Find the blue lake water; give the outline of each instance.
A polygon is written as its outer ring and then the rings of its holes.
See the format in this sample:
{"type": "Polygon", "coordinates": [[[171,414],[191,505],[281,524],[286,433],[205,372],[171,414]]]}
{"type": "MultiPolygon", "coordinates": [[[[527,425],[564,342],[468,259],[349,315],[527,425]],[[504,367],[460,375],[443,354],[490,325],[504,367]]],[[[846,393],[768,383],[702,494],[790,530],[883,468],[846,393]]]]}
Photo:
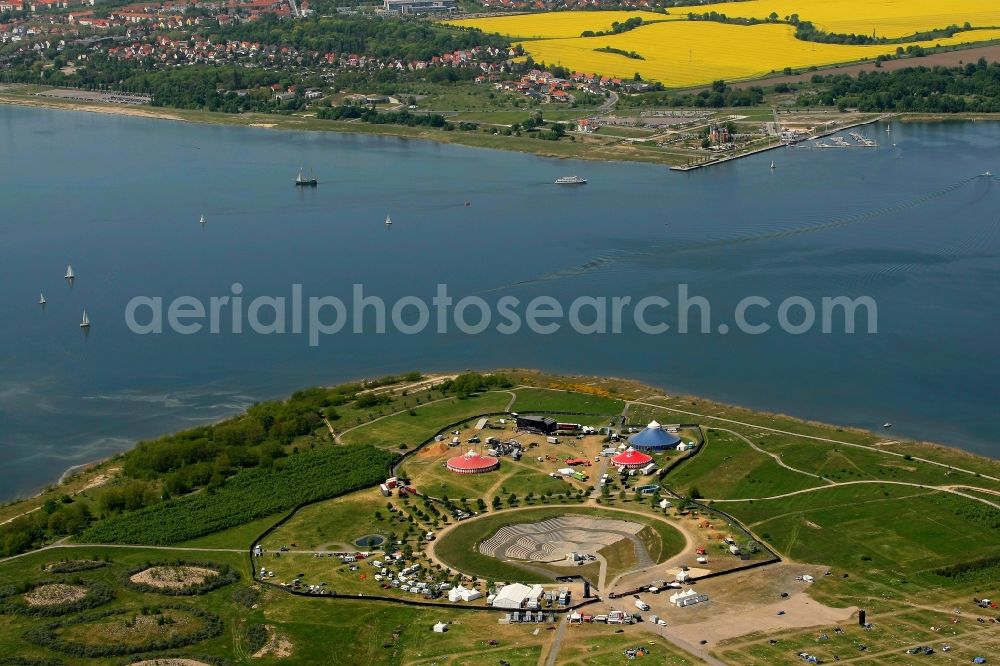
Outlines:
{"type": "Polygon", "coordinates": [[[309,385],[402,371],[510,367],[633,377],[665,388],[836,423],[873,428],[891,420],[896,435],[933,440],[1000,457],[1000,356],[996,352],[1000,319],[1000,182],[981,173],[1000,170],[1000,123],[903,124],[865,129],[884,144],[876,150],[790,148],[683,175],[646,165],[571,162],[392,138],[237,128],[0,106],[0,429],[0,448],[6,461],[0,480],[0,498],[29,493],[70,467],[126,448],[137,439],[217,419],[252,403],[309,385]],[[288,296],[296,283],[309,295],[349,297],[354,283],[390,302],[408,294],[429,300],[442,282],[454,297],[552,296],[567,304],[577,296],[676,296],[680,282],[712,303],[712,333],[645,335],[626,317],[621,334],[579,335],[564,327],[556,334],[354,334],[344,331],[311,348],[305,335],[207,334],[135,335],[125,326],[124,307],[134,296],[225,296],[238,281],[245,297],[288,296]],[[878,304],[878,334],[718,334],[741,298],[756,295],[772,300],[871,295],[878,304]],[[291,180],[302,163],[322,181],[317,189],[296,189],[291,180]],[[551,181],[574,172],[591,180],[584,188],[557,188],[551,181]],[[77,324],[85,307],[94,325],[86,337],[77,324]],[[61,277],[70,262],[78,276],[71,288],[61,277]]]}

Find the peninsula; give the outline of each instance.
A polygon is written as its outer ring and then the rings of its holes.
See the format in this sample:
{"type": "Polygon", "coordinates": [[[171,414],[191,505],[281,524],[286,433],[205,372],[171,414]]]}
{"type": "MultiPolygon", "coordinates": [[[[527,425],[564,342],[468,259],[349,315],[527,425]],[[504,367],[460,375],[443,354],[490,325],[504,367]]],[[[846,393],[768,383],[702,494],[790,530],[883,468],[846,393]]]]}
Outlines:
{"type": "Polygon", "coordinates": [[[674,664],[904,662],[915,651],[945,653],[961,664],[1000,648],[995,626],[1000,560],[1000,462],[945,447],[742,409],[621,380],[510,370],[479,374],[405,375],[299,391],[284,400],[258,404],[229,420],[159,438],[79,472],[34,498],[8,504],[0,511],[2,652],[32,664],[408,663],[616,664],[633,657],[674,664]]]}

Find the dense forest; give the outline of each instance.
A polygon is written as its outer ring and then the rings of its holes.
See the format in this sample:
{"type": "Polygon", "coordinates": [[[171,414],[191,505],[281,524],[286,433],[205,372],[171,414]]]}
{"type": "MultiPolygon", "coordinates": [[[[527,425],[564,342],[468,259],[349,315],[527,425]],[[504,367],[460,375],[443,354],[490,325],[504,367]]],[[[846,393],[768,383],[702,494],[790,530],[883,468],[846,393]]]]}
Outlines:
{"type": "Polygon", "coordinates": [[[298,49],[341,54],[352,54],[425,61],[443,53],[480,46],[509,47],[510,41],[497,35],[488,35],[476,30],[457,30],[426,21],[378,18],[325,17],[296,21],[281,21],[270,14],[259,20],[210,31],[206,34],[214,41],[218,39],[259,42],[264,45],[287,46],[298,49]]]}
{"type": "Polygon", "coordinates": [[[862,72],[856,77],[845,75],[816,75],[812,77],[813,91],[801,94],[798,101],[800,105],[815,105],[837,106],[842,109],[853,108],[870,112],[888,111],[950,113],[971,112],[1000,112],[1000,63],[988,64],[984,58],[977,63],[969,63],[962,67],[912,67],[889,72],[862,72]]]}

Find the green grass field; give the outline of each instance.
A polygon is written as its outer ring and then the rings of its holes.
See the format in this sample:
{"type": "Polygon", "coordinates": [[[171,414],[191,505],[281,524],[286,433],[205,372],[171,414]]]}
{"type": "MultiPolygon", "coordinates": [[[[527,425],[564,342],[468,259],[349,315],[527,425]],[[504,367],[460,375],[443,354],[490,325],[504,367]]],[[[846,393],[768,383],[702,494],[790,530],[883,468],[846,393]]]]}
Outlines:
{"type": "Polygon", "coordinates": [[[350,550],[361,549],[353,543],[361,537],[376,534],[387,535],[392,531],[405,532],[394,515],[386,509],[386,499],[376,489],[367,489],[356,492],[333,501],[316,504],[301,509],[287,522],[266,537],[261,543],[268,550],[275,550],[286,544],[296,543],[300,550],[350,550]],[[376,519],[377,511],[381,519],[376,519]]]}
{"type": "Polygon", "coordinates": [[[624,402],[616,399],[582,393],[576,393],[565,391],[528,388],[522,388],[515,391],[517,398],[512,409],[517,412],[527,414],[533,410],[570,413],[575,412],[592,413],[606,415],[615,415],[620,414],[624,406],[624,402]]]}
{"type": "Polygon", "coordinates": [[[932,569],[958,561],[968,561],[1000,553],[1000,540],[997,536],[1000,511],[963,498],[922,489],[895,485],[866,484],[831,488],[779,500],[721,504],[781,552],[798,561],[823,563],[854,574],[885,578],[917,577],[929,582],[932,569]]]}
{"type": "Polygon", "coordinates": [[[384,448],[399,449],[399,445],[405,443],[410,449],[431,437],[446,424],[463,419],[469,419],[482,413],[502,411],[511,398],[507,392],[489,392],[464,399],[455,397],[447,398],[441,401],[414,407],[412,413],[406,412],[386,417],[345,433],[342,438],[345,443],[368,443],[384,448]]]}
{"type": "Polygon", "coordinates": [[[826,485],[820,479],[792,472],[779,466],[774,459],[753,449],[742,440],[731,434],[709,429],[704,448],[688,461],[679,465],[667,478],[668,483],[681,494],[687,496],[696,488],[704,498],[729,499],[767,497],[803,489],[826,485]]]}
{"type": "MultiPolygon", "coordinates": [[[[225,629],[222,635],[181,649],[183,653],[226,658],[230,656],[234,638],[231,631],[237,622],[252,615],[251,611],[232,602],[233,591],[247,583],[245,572],[242,580],[197,597],[174,597],[133,591],[121,585],[117,579],[126,568],[149,561],[177,559],[179,552],[150,549],[126,549],[87,547],[42,551],[0,564],[0,586],[23,581],[58,578],[66,580],[77,579],[100,582],[114,589],[115,597],[111,602],[86,612],[93,613],[115,609],[124,609],[129,617],[141,613],[142,608],[160,604],[198,607],[215,613],[223,619],[225,629]],[[44,566],[67,558],[74,559],[110,559],[110,566],[85,572],[56,575],[43,571],[44,566]]],[[[0,654],[31,659],[68,658],[64,655],[26,641],[23,636],[26,630],[63,618],[38,618],[9,614],[0,616],[0,654]]],[[[144,629],[140,627],[129,630],[111,619],[67,628],[59,633],[66,639],[81,643],[118,641],[124,644],[141,642],[147,638],[163,634],[165,627],[152,623],[144,629]]],[[[203,552],[189,558],[229,565],[238,568],[246,568],[245,556],[237,553],[203,552]]],[[[69,663],[120,664],[123,657],[77,660],[71,657],[69,663]]],[[[180,632],[186,624],[197,625],[197,619],[179,619],[175,626],[180,632]]]]}
{"type": "Polygon", "coordinates": [[[690,666],[706,662],[683,652],[668,642],[638,627],[626,627],[622,634],[617,634],[614,626],[596,626],[589,628],[586,637],[576,635],[584,632],[577,627],[570,628],[566,643],[560,653],[564,666],[607,666],[625,663],[650,664],[658,664],[666,666],[690,666]],[[646,656],[629,663],[623,653],[627,650],[642,646],[647,652],[646,656]]]}

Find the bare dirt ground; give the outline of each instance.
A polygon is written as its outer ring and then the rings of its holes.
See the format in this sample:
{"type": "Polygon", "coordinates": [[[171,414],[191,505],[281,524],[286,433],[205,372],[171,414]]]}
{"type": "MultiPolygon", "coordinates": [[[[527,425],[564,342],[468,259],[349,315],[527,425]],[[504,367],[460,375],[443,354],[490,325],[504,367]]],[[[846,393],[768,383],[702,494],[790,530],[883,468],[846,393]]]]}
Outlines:
{"type": "MultiPolygon", "coordinates": [[[[808,574],[818,578],[823,576],[824,567],[783,563],[695,583],[694,590],[709,596],[710,601],[685,608],[677,608],[669,603],[669,592],[641,597],[668,623],[666,632],[692,644],[707,640],[709,648],[723,640],[753,633],[833,625],[849,620],[857,611],[856,607],[834,608],[815,601],[807,594],[810,583],[795,580],[796,576],[808,574]]],[[[648,629],[660,633],[650,623],[648,629]]]]}
{"type": "Polygon", "coordinates": [[[53,606],[76,601],[86,596],[87,591],[85,587],[56,583],[38,586],[24,595],[25,600],[29,606],[53,606]]]}
{"type": "Polygon", "coordinates": [[[121,471],[121,467],[113,467],[108,469],[105,473],[99,474],[94,477],[90,480],[78,491],[81,492],[101,486],[105,484],[119,474],[121,471]]]}
{"type": "Polygon", "coordinates": [[[184,566],[175,567],[167,566],[158,566],[146,569],[131,576],[130,580],[134,583],[150,585],[155,587],[177,589],[199,584],[219,573],[214,570],[200,567],[184,566]]]}
{"type": "Polygon", "coordinates": [[[293,651],[293,645],[287,637],[277,632],[272,626],[268,626],[267,629],[270,637],[268,641],[262,648],[252,655],[253,658],[258,658],[271,657],[280,659],[290,657],[293,651]]]}
{"type": "Polygon", "coordinates": [[[890,71],[914,67],[931,67],[940,66],[951,67],[977,62],[981,57],[991,62],[1000,61],[1000,45],[989,46],[938,53],[918,58],[907,58],[885,61],[880,68],[876,68],[874,62],[821,69],[817,71],[750,81],[731,83],[732,87],[741,88],[759,85],[772,85],[780,83],[792,83],[808,81],[816,74],[827,75],[847,74],[853,76],[861,72],[890,71]]]}

